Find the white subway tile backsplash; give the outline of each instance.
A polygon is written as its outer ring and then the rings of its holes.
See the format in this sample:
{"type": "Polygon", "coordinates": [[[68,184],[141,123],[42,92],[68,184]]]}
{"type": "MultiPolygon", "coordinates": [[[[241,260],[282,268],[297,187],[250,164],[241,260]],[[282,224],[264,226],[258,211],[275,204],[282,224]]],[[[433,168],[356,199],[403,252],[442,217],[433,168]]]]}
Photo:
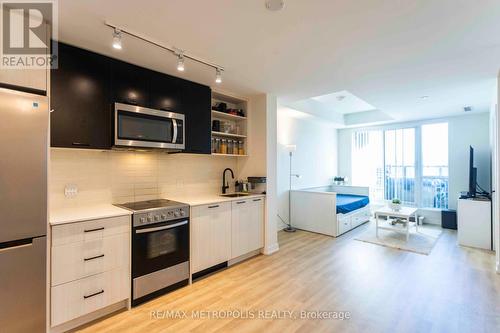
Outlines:
{"type": "Polygon", "coordinates": [[[220,192],[222,172],[226,167],[231,167],[236,173],[236,160],[228,158],[219,158],[208,155],[174,154],[170,155],[158,152],[104,151],[61,149],[51,149],[50,179],[49,188],[51,207],[62,207],[101,203],[120,203],[161,198],[167,198],[174,195],[194,193],[216,193],[220,192]],[[65,198],[64,193],[65,184],[77,184],[80,193],[74,198],[65,198]]]}

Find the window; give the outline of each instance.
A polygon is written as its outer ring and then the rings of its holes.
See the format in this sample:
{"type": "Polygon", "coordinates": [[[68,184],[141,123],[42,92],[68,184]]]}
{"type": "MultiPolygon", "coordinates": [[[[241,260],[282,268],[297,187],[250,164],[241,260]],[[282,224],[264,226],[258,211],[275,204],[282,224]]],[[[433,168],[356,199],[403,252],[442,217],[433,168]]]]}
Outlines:
{"type": "Polygon", "coordinates": [[[352,184],[356,186],[369,186],[371,200],[375,202],[384,200],[384,176],[383,172],[384,168],[383,153],[383,131],[362,131],[354,133],[352,140],[352,184]]]}
{"type": "Polygon", "coordinates": [[[352,184],[358,186],[369,186],[371,201],[376,202],[398,198],[406,205],[428,208],[448,209],[448,123],[436,123],[408,128],[403,128],[354,132],[352,138],[352,152],[351,156],[352,170],[352,184]]]}
{"type": "Polygon", "coordinates": [[[422,153],[422,198],[421,207],[439,208],[448,209],[448,123],[437,123],[437,124],[422,125],[422,143],[421,147],[422,153]]]}
{"type": "Polygon", "coordinates": [[[405,205],[416,205],[415,190],[415,179],[416,175],[415,156],[415,128],[407,128],[405,129],[388,130],[384,132],[385,140],[384,148],[385,156],[385,200],[391,200],[398,197],[405,205]]]}

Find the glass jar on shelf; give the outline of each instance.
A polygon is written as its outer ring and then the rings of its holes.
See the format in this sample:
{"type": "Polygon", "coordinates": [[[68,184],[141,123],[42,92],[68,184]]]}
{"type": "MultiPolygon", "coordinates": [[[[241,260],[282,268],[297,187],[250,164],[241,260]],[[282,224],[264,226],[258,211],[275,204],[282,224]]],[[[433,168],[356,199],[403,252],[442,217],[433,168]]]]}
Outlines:
{"type": "Polygon", "coordinates": [[[220,152],[222,154],[227,154],[228,148],[227,144],[227,140],[225,139],[221,139],[220,152]]]}
{"type": "Polygon", "coordinates": [[[214,139],[215,143],[214,153],[220,153],[221,149],[221,142],[220,138],[216,138],[214,139]]]}
{"type": "Polygon", "coordinates": [[[228,143],[227,154],[233,154],[233,140],[229,139],[228,138],[228,143]]]}
{"type": "Polygon", "coordinates": [[[239,141],[238,144],[238,154],[241,155],[245,155],[244,145],[243,141],[239,141]]]}

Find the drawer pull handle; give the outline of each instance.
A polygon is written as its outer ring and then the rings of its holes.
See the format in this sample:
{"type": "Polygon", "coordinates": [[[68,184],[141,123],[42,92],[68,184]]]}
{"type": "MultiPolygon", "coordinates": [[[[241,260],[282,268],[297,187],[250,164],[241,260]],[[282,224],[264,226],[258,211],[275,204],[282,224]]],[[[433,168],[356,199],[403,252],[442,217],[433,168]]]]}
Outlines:
{"type": "Polygon", "coordinates": [[[104,292],[104,290],[99,290],[101,291],[88,295],[84,295],[83,298],[86,299],[96,296],[100,294],[103,294],[104,292]]]}
{"type": "Polygon", "coordinates": [[[238,201],[240,202],[236,202],[236,204],[243,204],[247,202],[245,201],[238,201]]]}
{"type": "Polygon", "coordinates": [[[99,231],[106,229],[103,227],[98,228],[85,230],[83,231],[86,233],[92,232],[99,231]]]}
{"type": "Polygon", "coordinates": [[[254,202],[261,201],[261,199],[253,199],[254,202]]]}
{"type": "Polygon", "coordinates": [[[85,258],[82,260],[87,261],[88,261],[104,257],[106,255],[102,254],[100,255],[88,258],[85,258]]]}
{"type": "Polygon", "coordinates": [[[212,206],[208,206],[208,208],[212,209],[213,208],[217,208],[220,206],[218,205],[214,205],[212,206]]]}

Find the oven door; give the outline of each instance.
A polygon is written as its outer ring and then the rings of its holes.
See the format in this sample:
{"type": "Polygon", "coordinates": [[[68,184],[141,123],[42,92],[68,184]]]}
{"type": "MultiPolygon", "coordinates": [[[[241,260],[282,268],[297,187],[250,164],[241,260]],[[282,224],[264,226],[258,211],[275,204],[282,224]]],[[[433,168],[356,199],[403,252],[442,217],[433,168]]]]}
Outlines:
{"type": "Polygon", "coordinates": [[[157,110],[141,107],[119,103],[115,103],[115,146],[122,146],[152,148],[159,148],[180,150],[184,149],[184,115],[165,111],[157,110]]]}
{"type": "Polygon", "coordinates": [[[157,223],[145,226],[137,227],[133,227],[132,246],[132,277],[134,278],[149,274],[166,268],[171,267],[189,260],[189,221],[186,219],[157,223]]]}

